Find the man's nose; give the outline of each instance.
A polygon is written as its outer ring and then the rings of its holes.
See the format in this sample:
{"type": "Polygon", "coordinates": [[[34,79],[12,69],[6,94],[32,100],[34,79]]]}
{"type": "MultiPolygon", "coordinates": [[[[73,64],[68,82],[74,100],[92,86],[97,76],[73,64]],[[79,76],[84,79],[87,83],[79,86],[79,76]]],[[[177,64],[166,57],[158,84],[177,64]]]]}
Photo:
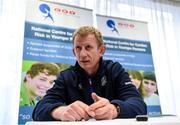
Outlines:
{"type": "Polygon", "coordinates": [[[82,48],[80,52],[80,56],[83,57],[85,57],[87,53],[85,49],[86,48],[82,48]]]}

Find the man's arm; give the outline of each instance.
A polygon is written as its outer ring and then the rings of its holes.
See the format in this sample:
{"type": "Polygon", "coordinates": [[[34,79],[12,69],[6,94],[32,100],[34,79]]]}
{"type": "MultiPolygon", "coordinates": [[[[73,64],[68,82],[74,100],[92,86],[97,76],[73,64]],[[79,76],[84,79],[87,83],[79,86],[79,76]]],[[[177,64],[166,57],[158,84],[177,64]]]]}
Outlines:
{"type": "Polygon", "coordinates": [[[138,115],[147,114],[146,104],[144,102],[140,94],[136,88],[132,83],[127,72],[125,72],[125,71],[119,63],[114,63],[112,66],[111,63],[107,69],[108,75],[108,79],[112,79],[110,80],[110,84],[112,84],[113,88],[113,95],[115,96],[113,100],[111,100],[111,101],[105,98],[99,96],[94,93],[92,93],[92,97],[94,101],[94,102],[90,107],[89,109],[93,111],[94,111],[95,115],[96,116],[92,117],[98,120],[105,119],[124,118],[134,118],[138,115]]]}
{"type": "Polygon", "coordinates": [[[136,88],[132,83],[127,72],[126,73],[124,69],[119,63],[115,63],[110,69],[110,73],[112,78],[112,82],[115,84],[115,88],[116,94],[117,99],[111,100],[111,103],[115,105],[118,105],[120,109],[120,113],[119,113],[118,117],[123,118],[133,118],[137,116],[135,115],[143,115],[147,114],[147,109],[146,105],[143,100],[140,94],[136,88]]]}

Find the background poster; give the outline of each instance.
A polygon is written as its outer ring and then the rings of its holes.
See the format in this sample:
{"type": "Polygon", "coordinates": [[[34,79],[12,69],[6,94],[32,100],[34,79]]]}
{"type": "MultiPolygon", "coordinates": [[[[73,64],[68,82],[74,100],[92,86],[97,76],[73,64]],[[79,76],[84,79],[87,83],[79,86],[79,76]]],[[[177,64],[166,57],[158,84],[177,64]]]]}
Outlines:
{"type": "Polygon", "coordinates": [[[161,113],[161,109],[159,99],[157,86],[155,74],[155,70],[154,68],[151,47],[148,35],[148,30],[147,23],[143,22],[125,19],[118,18],[99,15],[96,15],[97,21],[97,26],[103,34],[103,38],[107,48],[104,58],[106,59],[110,59],[118,62],[121,63],[128,72],[133,82],[142,95],[144,100],[146,103],[148,107],[148,115],[151,116],[160,115],[161,113]]]}
{"type": "Polygon", "coordinates": [[[85,25],[93,25],[92,10],[82,8],[78,8],[74,6],[64,5],[64,4],[42,1],[27,0],[25,27],[24,38],[23,56],[22,69],[22,77],[20,97],[19,113],[19,117],[18,124],[24,124],[28,121],[32,121],[32,112],[36,103],[42,98],[46,90],[53,85],[53,81],[56,77],[57,71],[62,70],[66,68],[75,63],[75,59],[72,50],[72,34],[75,29],[80,26],[85,25]],[[40,82],[42,84],[36,84],[40,82]]]}

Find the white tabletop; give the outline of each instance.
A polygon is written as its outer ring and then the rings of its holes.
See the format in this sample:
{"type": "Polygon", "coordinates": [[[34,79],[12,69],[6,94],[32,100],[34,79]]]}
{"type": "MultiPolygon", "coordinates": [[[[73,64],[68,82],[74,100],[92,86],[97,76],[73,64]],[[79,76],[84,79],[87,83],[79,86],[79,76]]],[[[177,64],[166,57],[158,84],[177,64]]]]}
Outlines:
{"type": "Polygon", "coordinates": [[[136,119],[121,119],[107,120],[103,120],[97,121],[93,119],[91,119],[88,121],[69,122],[55,121],[57,122],[36,122],[34,121],[28,122],[24,125],[180,125],[180,117],[170,116],[165,116],[167,117],[163,116],[165,117],[153,117],[148,119],[148,121],[136,121],[136,119]]]}

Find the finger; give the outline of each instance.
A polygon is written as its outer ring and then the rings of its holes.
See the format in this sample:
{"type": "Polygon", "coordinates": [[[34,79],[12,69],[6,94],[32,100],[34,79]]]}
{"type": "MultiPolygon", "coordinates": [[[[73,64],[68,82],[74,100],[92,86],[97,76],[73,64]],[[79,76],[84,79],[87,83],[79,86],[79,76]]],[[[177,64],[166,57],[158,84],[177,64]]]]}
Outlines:
{"type": "Polygon", "coordinates": [[[103,107],[109,103],[109,101],[107,99],[101,98],[102,99],[98,101],[89,106],[90,110],[94,111],[95,110],[99,108],[103,107]]]}
{"type": "Polygon", "coordinates": [[[62,117],[61,120],[64,121],[76,121],[76,120],[73,116],[68,114],[69,115],[64,115],[63,119],[62,117]]]}
{"type": "MultiPolygon", "coordinates": [[[[73,110],[82,118],[80,119],[84,118],[82,119],[88,120],[89,118],[89,116],[86,110],[87,109],[83,107],[85,106],[81,103],[77,104],[79,105],[72,105],[73,110]]],[[[87,108],[88,108],[88,107],[87,106],[87,108]]]]}
{"type": "Polygon", "coordinates": [[[114,105],[110,104],[107,104],[107,105],[103,107],[96,110],[95,111],[96,116],[94,117],[97,119],[113,119],[115,117],[114,110],[114,105]]]}
{"type": "Polygon", "coordinates": [[[75,105],[70,105],[70,107],[67,112],[75,118],[75,120],[81,120],[82,119],[80,115],[75,111],[77,110],[73,108],[74,106],[75,105]]]}
{"type": "MultiPolygon", "coordinates": [[[[67,111],[70,109],[64,109],[66,110],[62,111],[62,114],[60,116],[60,120],[65,121],[75,121],[76,119],[67,111]]],[[[67,106],[67,108],[68,108],[68,107],[67,106]]]]}
{"type": "Polygon", "coordinates": [[[96,115],[95,114],[95,119],[99,120],[108,119],[111,117],[111,111],[109,107],[108,106],[107,104],[106,106],[105,106],[101,108],[99,108],[94,111],[96,115]]]}
{"type": "Polygon", "coordinates": [[[95,115],[94,111],[89,110],[89,106],[86,104],[80,101],[78,101],[78,102],[82,109],[83,108],[85,112],[86,110],[86,113],[88,114],[88,118],[89,120],[89,116],[94,117],[95,115]]]}
{"type": "Polygon", "coordinates": [[[93,92],[91,95],[93,100],[95,101],[93,102],[96,102],[100,100],[101,98],[101,97],[97,95],[97,94],[93,92]]]}
{"type": "Polygon", "coordinates": [[[94,111],[96,115],[99,115],[97,116],[102,115],[103,115],[109,111],[110,110],[106,107],[108,106],[103,106],[105,107],[98,108],[94,111]]]}
{"type": "Polygon", "coordinates": [[[90,117],[94,117],[95,115],[94,111],[89,109],[90,108],[88,108],[87,112],[90,117]]]}

